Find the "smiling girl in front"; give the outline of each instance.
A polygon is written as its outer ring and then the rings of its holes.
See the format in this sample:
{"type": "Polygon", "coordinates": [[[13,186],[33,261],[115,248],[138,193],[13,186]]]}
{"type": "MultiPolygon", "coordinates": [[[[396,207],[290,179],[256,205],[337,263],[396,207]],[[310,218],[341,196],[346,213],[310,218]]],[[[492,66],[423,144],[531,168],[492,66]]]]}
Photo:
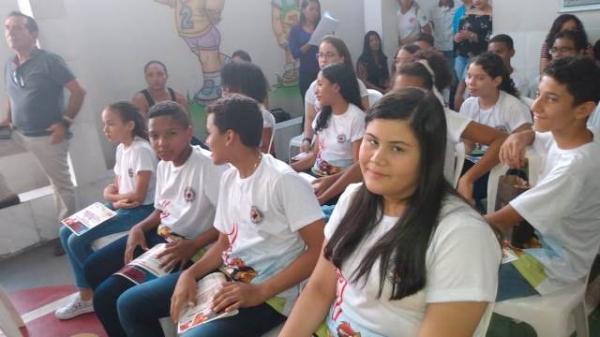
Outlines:
{"type": "Polygon", "coordinates": [[[363,337],[398,336],[472,336],[488,306],[495,298],[501,251],[494,233],[481,217],[453,192],[443,175],[446,126],[443,108],[435,96],[420,89],[408,88],[386,95],[368,113],[366,132],[360,148],[359,161],[365,183],[350,185],[342,195],[325,229],[324,250],[308,283],[279,337],[310,336],[325,318],[331,336],[359,335],[363,337]]]}

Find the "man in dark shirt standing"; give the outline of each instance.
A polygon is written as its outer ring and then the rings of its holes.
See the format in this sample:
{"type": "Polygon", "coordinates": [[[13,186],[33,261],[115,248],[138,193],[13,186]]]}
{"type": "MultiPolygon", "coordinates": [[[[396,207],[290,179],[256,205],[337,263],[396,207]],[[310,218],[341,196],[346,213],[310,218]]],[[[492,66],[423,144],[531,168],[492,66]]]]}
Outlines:
{"type": "Polygon", "coordinates": [[[67,161],[68,149],[69,128],[80,109],[86,92],[80,85],[61,57],[36,47],[38,27],[34,19],[19,12],[11,12],[4,22],[5,37],[9,46],[16,54],[5,66],[4,77],[8,98],[7,116],[0,126],[10,125],[13,129],[12,138],[36,157],[53,187],[59,220],[75,212],[75,195],[67,161]],[[70,94],[67,107],[64,108],[63,88],[66,87],[70,94]]]}

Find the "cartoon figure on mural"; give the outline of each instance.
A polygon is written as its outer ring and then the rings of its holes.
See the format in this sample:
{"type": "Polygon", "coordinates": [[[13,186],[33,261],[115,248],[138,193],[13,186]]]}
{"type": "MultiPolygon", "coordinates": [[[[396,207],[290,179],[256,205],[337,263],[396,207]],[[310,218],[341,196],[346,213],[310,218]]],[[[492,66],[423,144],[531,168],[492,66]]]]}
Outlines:
{"type": "Polygon", "coordinates": [[[288,46],[288,36],[290,29],[300,21],[300,4],[301,0],[272,0],[272,26],[278,45],[284,50],[285,56],[285,63],[282,75],[277,74],[278,84],[285,86],[293,86],[297,84],[298,80],[298,67],[297,62],[293,57],[288,46]]]}
{"type": "Polygon", "coordinates": [[[194,96],[194,101],[205,103],[216,99],[221,96],[221,85],[220,70],[225,61],[226,56],[220,52],[221,34],[216,25],[221,21],[221,16],[224,6],[225,0],[153,0],[156,2],[167,5],[174,9],[175,13],[175,24],[180,37],[183,38],[190,49],[198,58],[203,75],[203,84],[201,88],[194,96]]]}

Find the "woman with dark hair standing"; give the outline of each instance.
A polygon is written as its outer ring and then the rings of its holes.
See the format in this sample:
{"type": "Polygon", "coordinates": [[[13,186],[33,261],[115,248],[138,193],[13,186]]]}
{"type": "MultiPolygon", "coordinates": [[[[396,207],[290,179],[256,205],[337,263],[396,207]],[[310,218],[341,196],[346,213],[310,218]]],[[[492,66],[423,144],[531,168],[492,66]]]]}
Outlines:
{"type": "Polygon", "coordinates": [[[345,64],[334,64],[326,67],[320,72],[317,78],[316,95],[322,107],[312,126],[315,131],[316,139],[313,150],[303,158],[293,163],[291,167],[298,171],[305,171],[310,169],[315,176],[326,176],[338,173],[350,166],[357,160],[358,148],[364,132],[364,114],[357,80],[352,68],[345,64]]]}
{"type": "Polygon", "coordinates": [[[434,95],[418,88],[408,88],[385,96],[372,107],[366,119],[366,134],[360,147],[359,160],[365,183],[350,185],[342,195],[325,229],[325,247],[306,287],[299,298],[279,337],[311,336],[325,318],[330,335],[409,337],[418,336],[473,336],[488,306],[495,299],[501,250],[492,228],[465,202],[456,196],[443,174],[446,126],[443,108],[434,95]]]}
{"type": "Polygon", "coordinates": [[[373,31],[368,31],[364,38],[363,49],[357,62],[356,71],[358,77],[366,84],[367,88],[374,89],[384,93],[388,90],[389,82],[389,71],[387,67],[387,57],[383,52],[383,50],[381,38],[377,32],[373,31]]]}
{"type": "Polygon", "coordinates": [[[300,65],[299,70],[299,84],[300,92],[303,101],[308,88],[315,79],[319,71],[319,68],[317,59],[318,47],[308,43],[313,33],[321,18],[321,8],[319,0],[303,0],[301,4],[300,23],[291,28],[288,38],[289,47],[292,54],[295,59],[299,60],[300,65]]]}
{"type": "Polygon", "coordinates": [[[588,43],[588,39],[587,34],[581,21],[578,17],[572,14],[562,14],[555,19],[541,47],[540,64],[540,73],[542,73],[546,66],[551,62],[553,58],[550,52],[557,34],[564,31],[578,31],[582,33],[587,43],[588,43]]]}

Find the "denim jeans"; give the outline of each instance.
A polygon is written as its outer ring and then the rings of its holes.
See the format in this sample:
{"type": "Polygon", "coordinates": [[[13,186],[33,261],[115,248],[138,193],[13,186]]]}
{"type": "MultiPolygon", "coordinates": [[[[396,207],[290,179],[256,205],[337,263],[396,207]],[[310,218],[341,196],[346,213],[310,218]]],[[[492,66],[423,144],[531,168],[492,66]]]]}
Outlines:
{"type": "MultiPolygon", "coordinates": [[[[84,274],[87,281],[94,291],[94,296],[93,303],[96,314],[106,331],[108,336],[113,337],[125,337],[126,335],[121,326],[116,308],[119,296],[128,289],[136,285],[134,283],[121,276],[112,275],[124,266],[124,253],[128,237],[127,236],[120,239],[92,254],[86,261],[84,265],[84,274]]],[[[167,242],[154,231],[150,231],[144,234],[149,248],[157,244],[167,242]]],[[[139,246],[134,253],[135,258],[144,252],[139,246]]]]}
{"type": "Polygon", "coordinates": [[[464,80],[465,78],[466,71],[465,71],[467,66],[468,66],[470,60],[469,57],[468,57],[457,55],[454,60],[454,66],[455,72],[459,82],[464,80]]]}
{"type": "Polygon", "coordinates": [[[121,209],[117,210],[117,215],[104,223],[92,229],[80,236],[76,235],[66,227],[62,226],[59,231],[59,237],[63,247],[69,259],[75,279],[75,283],[78,288],[83,289],[90,288],[84,276],[83,268],[85,260],[93,253],[91,246],[94,241],[102,237],[112,234],[127,231],[134,225],[147,217],[154,209],[152,204],[148,205],[144,205],[130,209],[121,209]]]}
{"type": "Polygon", "coordinates": [[[496,298],[496,302],[498,302],[514,298],[525,297],[535,295],[540,295],[529,283],[511,263],[503,263],[500,268],[498,282],[498,290],[496,298]]]}

